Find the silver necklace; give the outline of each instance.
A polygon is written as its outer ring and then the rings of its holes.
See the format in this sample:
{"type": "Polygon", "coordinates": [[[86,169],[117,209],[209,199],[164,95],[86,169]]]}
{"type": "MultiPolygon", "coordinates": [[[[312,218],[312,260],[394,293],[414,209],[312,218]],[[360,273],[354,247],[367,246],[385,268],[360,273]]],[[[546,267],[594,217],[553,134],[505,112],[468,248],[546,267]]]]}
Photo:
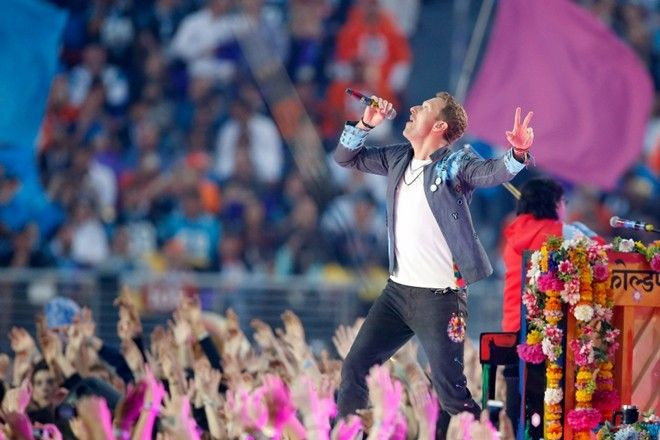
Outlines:
{"type": "Polygon", "coordinates": [[[409,166],[411,174],[412,174],[418,170],[422,170],[409,182],[406,181],[406,173],[404,173],[403,179],[404,185],[409,186],[413,184],[424,172],[424,167],[428,164],[424,164],[419,167],[415,169],[412,168],[412,160],[409,164],[409,166]]]}

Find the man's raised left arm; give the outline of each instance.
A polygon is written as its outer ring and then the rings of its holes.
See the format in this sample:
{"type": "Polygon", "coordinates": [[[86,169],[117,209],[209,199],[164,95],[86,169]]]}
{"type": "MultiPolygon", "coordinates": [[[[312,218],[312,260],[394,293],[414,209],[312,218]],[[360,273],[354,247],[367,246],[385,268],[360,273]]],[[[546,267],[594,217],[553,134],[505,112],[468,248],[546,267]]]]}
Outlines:
{"type": "Polygon", "coordinates": [[[466,159],[462,164],[459,177],[472,188],[494,186],[509,181],[529,163],[531,158],[529,151],[534,139],[533,129],[529,125],[534,112],[529,112],[521,124],[521,108],[516,108],[513,131],[506,131],[506,137],[512,147],[501,158],[484,160],[473,156],[466,159]]]}

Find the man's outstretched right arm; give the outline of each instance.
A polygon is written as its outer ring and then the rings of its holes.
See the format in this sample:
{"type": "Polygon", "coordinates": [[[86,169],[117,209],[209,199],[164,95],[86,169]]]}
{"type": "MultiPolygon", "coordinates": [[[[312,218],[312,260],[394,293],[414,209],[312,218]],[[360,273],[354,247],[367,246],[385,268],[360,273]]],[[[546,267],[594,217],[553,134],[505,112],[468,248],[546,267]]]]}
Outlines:
{"type": "Polygon", "coordinates": [[[352,168],[364,172],[381,175],[387,175],[389,167],[385,148],[379,147],[367,147],[364,145],[368,131],[358,128],[354,122],[348,122],[345,126],[337,146],[334,153],[334,159],[341,167],[352,168]]]}

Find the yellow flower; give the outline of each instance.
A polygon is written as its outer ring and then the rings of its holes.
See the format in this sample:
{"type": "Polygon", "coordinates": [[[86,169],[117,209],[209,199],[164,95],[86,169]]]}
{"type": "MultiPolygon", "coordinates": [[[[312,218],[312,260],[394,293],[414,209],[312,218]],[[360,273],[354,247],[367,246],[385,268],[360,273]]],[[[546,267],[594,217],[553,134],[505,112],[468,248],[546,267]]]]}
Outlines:
{"type": "Polygon", "coordinates": [[[544,244],[541,248],[541,252],[540,267],[542,272],[547,272],[548,270],[548,250],[547,248],[544,244]]]}
{"type": "Polygon", "coordinates": [[[551,421],[560,420],[561,418],[561,414],[545,413],[544,416],[544,420],[549,421],[547,422],[551,421]]]}
{"type": "Polygon", "coordinates": [[[592,393],[589,392],[584,390],[577,390],[575,393],[576,400],[579,402],[590,402],[592,398],[592,393]]]}
{"type": "Polygon", "coordinates": [[[582,371],[577,374],[576,381],[579,384],[583,385],[588,383],[592,380],[593,376],[592,376],[591,372],[586,371],[582,371]]]}
{"type": "Polygon", "coordinates": [[[540,331],[535,330],[528,333],[526,341],[527,341],[527,344],[532,345],[541,342],[543,338],[543,337],[540,331]]]}
{"type": "Polygon", "coordinates": [[[641,241],[636,241],[635,244],[635,248],[641,253],[645,253],[647,248],[646,247],[641,241]]]}

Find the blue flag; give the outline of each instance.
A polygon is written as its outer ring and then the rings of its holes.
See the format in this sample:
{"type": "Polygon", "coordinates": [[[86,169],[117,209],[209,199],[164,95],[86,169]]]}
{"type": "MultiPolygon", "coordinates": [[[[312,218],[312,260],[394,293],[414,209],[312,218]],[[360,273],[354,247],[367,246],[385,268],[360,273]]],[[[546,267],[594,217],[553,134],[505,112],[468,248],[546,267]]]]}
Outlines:
{"type": "Polygon", "coordinates": [[[0,16],[0,166],[17,176],[27,185],[38,186],[37,181],[35,142],[44,114],[45,106],[52,80],[57,68],[60,42],[67,17],[66,11],[44,0],[3,0],[0,16]]]}

